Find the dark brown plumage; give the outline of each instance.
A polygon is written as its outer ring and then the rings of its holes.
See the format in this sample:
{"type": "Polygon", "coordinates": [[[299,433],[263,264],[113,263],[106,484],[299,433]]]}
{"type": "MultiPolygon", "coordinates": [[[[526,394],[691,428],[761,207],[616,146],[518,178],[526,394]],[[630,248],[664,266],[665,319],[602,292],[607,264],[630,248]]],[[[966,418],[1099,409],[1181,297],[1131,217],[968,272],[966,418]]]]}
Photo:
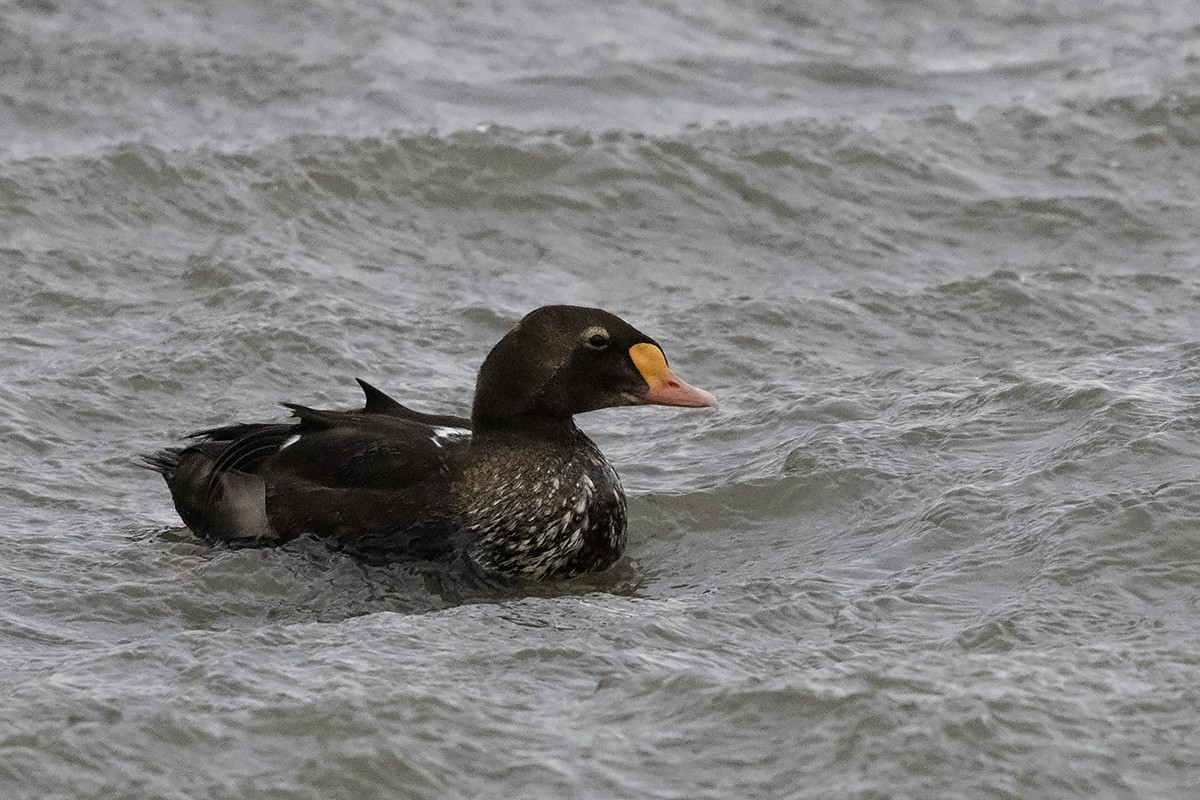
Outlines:
{"type": "Polygon", "coordinates": [[[492,578],[556,578],[606,568],[620,557],[625,541],[625,499],[617,474],[598,449],[573,423],[572,415],[610,406],[642,404],[713,406],[713,396],[681,381],[671,373],[657,343],[607,311],[571,306],[547,306],[531,312],[495,346],[480,369],[471,418],[417,413],[360,380],[367,401],[360,411],[330,411],[289,404],[297,422],[238,424],[197,432],[189,445],[148,456],[145,464],[164,475],[183,522],[204,538],[242,546],[273,545],[307,532],[373,559],[427,559],[461,561],[492,578]]]}

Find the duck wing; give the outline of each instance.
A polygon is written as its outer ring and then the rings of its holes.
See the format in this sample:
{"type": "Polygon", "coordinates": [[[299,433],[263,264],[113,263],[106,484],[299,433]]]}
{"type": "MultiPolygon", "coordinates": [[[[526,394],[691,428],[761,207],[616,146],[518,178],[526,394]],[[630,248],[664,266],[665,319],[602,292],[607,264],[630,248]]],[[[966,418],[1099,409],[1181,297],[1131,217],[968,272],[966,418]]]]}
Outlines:
{"type": "Polygon", "coordinates": [[[463,417],[422,414],[406,407],[360,379],[366,399],[364,409],[351,411],[317,409],[286,403],[298,421],[291,423],[242,423],[198,431],[189,446],[164,450],[144,458],[146,466],[164,475],[183,522],[204,537],[248,546],[284,541],[315,527],[314,533],[328,534],[331,523],[354,527],[356,520],[389,520],[389,529],[416,519],[427,503],[428,488],[415,492],[417,486],[442,483],[470,443],[470,422],[463,417]]]}

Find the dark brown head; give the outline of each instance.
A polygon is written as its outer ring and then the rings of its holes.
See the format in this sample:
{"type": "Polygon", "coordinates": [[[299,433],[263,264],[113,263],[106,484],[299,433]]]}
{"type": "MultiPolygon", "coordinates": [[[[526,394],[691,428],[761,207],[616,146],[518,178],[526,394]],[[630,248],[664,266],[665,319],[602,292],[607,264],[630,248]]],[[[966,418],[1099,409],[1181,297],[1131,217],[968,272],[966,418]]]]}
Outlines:
{"type": "Polygon", "coordinates": [[[473,410],[473,425],[506,425],[522,418],[568,419],[575,414],[613,406],[650,404],[696,407],[716,405],[712,394],[684,383],[670,371],[659,344],[616,316],[600,309],[572,306],[546,306],[529,313],[490,352],[479,372],[473,410]]]}

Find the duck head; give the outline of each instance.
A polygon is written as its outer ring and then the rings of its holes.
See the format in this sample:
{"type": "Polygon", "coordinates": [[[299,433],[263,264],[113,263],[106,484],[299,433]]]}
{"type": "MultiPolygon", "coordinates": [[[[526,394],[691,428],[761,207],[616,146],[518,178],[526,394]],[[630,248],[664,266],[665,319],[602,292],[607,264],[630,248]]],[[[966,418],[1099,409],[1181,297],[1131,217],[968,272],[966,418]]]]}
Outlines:
{"type": "Polygon", "coordinates": [[[568,419],[575,414],[616,406],[651,404],[690,407],[716,406],[714,395],[688,384],[672,372],[658,343],[615,315],[597,308],[556,305],[542,307],[527,314],[490,352],[479,371],[472,415],[474,425],[506,425],[523,418],[568,419]]]}

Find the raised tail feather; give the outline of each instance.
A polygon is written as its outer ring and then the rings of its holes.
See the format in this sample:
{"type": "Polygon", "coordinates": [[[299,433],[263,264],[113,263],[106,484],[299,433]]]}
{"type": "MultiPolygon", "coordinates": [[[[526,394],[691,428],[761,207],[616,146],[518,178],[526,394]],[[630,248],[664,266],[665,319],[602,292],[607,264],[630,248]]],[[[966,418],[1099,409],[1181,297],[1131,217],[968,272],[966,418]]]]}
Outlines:
{"type": "Polygon", "coordinates": [[[140,462],[134,462],[137,466],[157,472],[170,481],[179,466],[183,448],[166,448],[153,453],[140,455],[140,462]]]}

